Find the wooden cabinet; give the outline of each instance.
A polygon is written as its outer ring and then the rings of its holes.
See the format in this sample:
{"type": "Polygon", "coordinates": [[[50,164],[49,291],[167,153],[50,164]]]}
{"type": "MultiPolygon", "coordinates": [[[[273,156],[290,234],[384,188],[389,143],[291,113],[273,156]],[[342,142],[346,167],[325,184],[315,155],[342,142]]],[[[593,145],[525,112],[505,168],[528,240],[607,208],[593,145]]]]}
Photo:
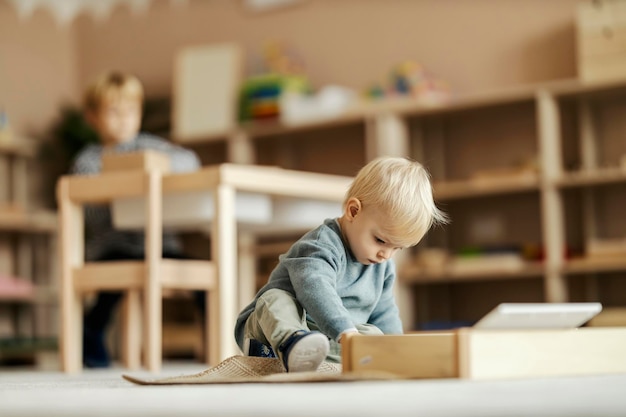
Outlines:
{"type": "Polygon", "coordinates": [[[437,204],[451,216],[451,224],[432,230],[421,244],[399,256],[400,286],[405,294],[400,299],[411,300],[405,318],[406,330],[440,325],[468,324],[478,319],[500,302],[532,302],[601,301],[605,306],[626,305],[623,277],[626,272],[626,221],[621,215],[626,197],[626,80],[584,83],[578,80],[562,80],[500,91],[456,97],[444,104],[424,105],[410,99],[392,99],[362,104],[334,119],[295,126],[285,126],[278,123],[250,123],[219,139],[225,146],[225,159],[235,162],[272,164],[294,169],[352,175],[367,161],[380,154],[407,156],[421,161],[431,172],[437,204]]]}
{"type": "Polygon", "coordinates": [[[31,359],[42,349],[53,349],[56,345],[57,324],[56,319],[55,256],[56,250],[56,216],[53,212],[35,209],[30,203],[30,186],[29,175],[34,171],[36,147],[27,141],[13,141],[5,140],[0,143],[0,167],[2,179],[0,201],[0,361],[19,359],[31,359]]]}

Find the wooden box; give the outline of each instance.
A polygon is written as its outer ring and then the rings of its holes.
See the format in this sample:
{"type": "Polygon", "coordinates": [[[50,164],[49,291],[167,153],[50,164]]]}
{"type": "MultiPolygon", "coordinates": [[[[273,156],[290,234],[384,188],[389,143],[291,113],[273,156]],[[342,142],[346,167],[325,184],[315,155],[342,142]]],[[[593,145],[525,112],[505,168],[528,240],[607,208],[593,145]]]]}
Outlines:
{"type": "Polygon", "coordinates": [[[342,340],[342,354],[343,372],[360,371],[380,371],[393,373],[402,378],[459,378],[477,380],[510,379],[529,377],[545,377],[626,373],[626,326],[605,328],[586,328],[555,330],[493,330],[465,328],[447,332],[419,332],[402,335],[369,336],[361,335],[349,336],[342,340]]]}
{"type": "Polygon", "coordinates": [[[168,155],[162,152],[151,150],[143,150],[141,151],[126,153],[104,153],[102,159],[102,172],[134,170],[142,170],[146,171],[154,169],[164,172],[170,172],[170,161],[168,155]]]}
{"type": "Polygon", "coordinates": [[[579,4],[577,12],[577,48],[578,70],[579,76],[582,80],[589,81],[626,78],[626,0],[586,0],[579,4]]]}

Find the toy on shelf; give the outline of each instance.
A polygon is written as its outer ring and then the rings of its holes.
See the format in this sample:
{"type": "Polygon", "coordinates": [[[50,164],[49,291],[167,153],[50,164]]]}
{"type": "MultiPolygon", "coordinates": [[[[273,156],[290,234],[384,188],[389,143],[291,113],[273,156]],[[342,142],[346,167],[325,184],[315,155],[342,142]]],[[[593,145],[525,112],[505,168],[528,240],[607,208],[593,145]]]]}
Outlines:
{"type": "Polygon", "coordinates": [[[255,75],[248,77],[242,84],[239,103],[239,119],[242,121],[272,119],[278,118],[280,114],[280,97],[287,92],[302,94],[308,94],[311,90],[302,58],[287,45],[281,42],[268,42],[262,49],[262,56],[255,75]]]}
{"type": "Polygon", "coordinates": [[[396,65],[392,68],[388,77],[388,85],[375,84],[365,91],[365,97],[372,99],[379,99],[387,97],[402,96],[410,97],[428,104],[434,104],[444,102],[450,98],[451,90],[447,82],[432,75],[423,65],[411,60],[407,60],[396,65]]]}
{"type": "Polygon", "coordinates": [[[241,121],[272,119],[277,119],[280,114],[280,96],[288,92],[307,93],[310,89],[309,84],[307,79],[303,77],[291,76],[270,73],[251,77],[245,80],[242,86],[240,96],[240,102],[239,117],[241,121]]]}

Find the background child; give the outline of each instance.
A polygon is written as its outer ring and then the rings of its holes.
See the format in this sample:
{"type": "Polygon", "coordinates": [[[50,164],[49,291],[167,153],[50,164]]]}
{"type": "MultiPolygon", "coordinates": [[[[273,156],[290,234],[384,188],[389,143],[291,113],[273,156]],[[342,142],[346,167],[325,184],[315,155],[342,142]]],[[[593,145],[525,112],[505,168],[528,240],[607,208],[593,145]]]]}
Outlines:
{"type": "Polygon", "coordinates": [[[307,233],[279,258],[279,263],[254,299],[239,315],[235,330],[236,341],[246,356],[279,356],[288,372],[315,371],[322,361],[340,362],[341,354],[339,342],[342,335],[350,332],[365,334],[401,334],[403,330],[393,293],[396,271],[392,257],[396,251],[416,245],[434,224],[447,222],[446,216],[434,204],[429,175],[421,164],[404,158],[384,157],[373,160],[360,170],[347,193],[343,205],[343,216],[326,220],[319,227],[307,233]]]}
{"type": "MultiPolygon", "coordinates": [[[[183,172],[197,170],[201,165],[196,153],[149,134],[139,133],[141,122],[143,99],[143,88],[141,83],[135,76],[119,72],[110,72],[102,75],[89,86],[84,97],[84,110],[86,119],[99,135],[100,143],[87,146],[75,157],[70,173],[83,175],[96,174],[101,171],[103,152],[125,153],[149,149],[163,152],[169,155],[172,172],[183,172]]],[[[145,255],[144,240],[144,232],[120,231],[113,228],[109,206],[92,206],[85,209],[86,236],[85,249],[85,261],[106,261],[136,259],[143,259],[145,255]]],[[[113,310],[121,298],[121,293],[102,292],[98,294],[95,304],[86,314],[84,319],[83,362],[87,367],[107,367],[110,361],[105,342],[105,330],[110,321],[113,310]]],[[[163,257],[183,258],[181,243],[176,235],[164,232],[163,241],[163,257]]]]}

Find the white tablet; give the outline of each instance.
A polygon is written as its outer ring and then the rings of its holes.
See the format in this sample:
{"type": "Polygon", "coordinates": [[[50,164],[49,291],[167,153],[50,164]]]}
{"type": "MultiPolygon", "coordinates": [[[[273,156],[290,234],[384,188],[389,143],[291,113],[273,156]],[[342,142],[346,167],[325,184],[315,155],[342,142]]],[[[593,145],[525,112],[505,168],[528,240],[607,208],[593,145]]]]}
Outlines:
{"type": "Polygon", "coordinates": [[[589,302],[587,303],[501,303],[473,326],[474,328],[487,329],[553,329],[576,328],[584,324],[596,315],[603,309],[601,303],[589,302]]]}

